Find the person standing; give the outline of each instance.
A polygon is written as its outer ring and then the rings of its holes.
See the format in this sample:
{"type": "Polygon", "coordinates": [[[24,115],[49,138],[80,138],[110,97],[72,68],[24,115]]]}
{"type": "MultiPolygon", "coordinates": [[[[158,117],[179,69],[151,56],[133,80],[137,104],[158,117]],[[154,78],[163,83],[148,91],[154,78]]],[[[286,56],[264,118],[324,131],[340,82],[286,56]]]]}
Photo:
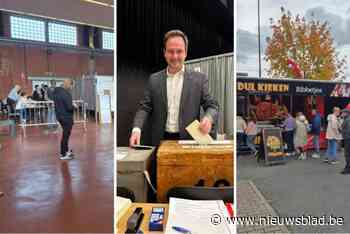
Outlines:
{"type": "Polygon", "coordinates": [[[311,130],[310,132],[313,138],[313,144],[315,151],[312,156],[314,158],[320,158],[320,144],[319,140],[321,131],[321,116],[319,112],[315,109],[313,109],[312,112],[313,120],[312,118],[311,126],[311,130]]]}
{"type": "Polygon", "coordinates": [[[63,84],[63,87],[56,87],[53,94],[54,98],[54,103],[55,107],[56,117],[63,130],[61,142],[60,159],[63,160],[69,160],[73,158],[73,154],[72,150],[69,150],[69,140],[74,122],[73,117],[74,108],[70,91],[72,88],[72,80],[66,79],[63,84]]]}
{"type": "MultiPolygon", "coordinates": [[[[200,121],[199,130],[204,134],[210,134],[215,137],[215,126],[217,119],[219,108],[218,102],[209,94],[209,84],[208,77],[202,73],[188,69],[184,64],[187,56],[188,48],[188,38],[181,30],[171,30],[164,35],[163,42],[163,51],[167,66],[165,69],[151,75],[149,79],[144,93],[144,97],[140,100],[139,107],[134,118],[131,135],[129,139],[130,148],[141,143],[141,136],[146,123],[150,124],[151,145],[158,147],[162,140],[184,140],[192,138],[186,130],[187,126],[196,120],[200,121]],[[205,112],[201,117],[201,108],[205,112]]],[[[151,179],[152,183],[156,183],[156,160],[154,156],[151,162],[151,179]]]]}
{"type": "Polygon", "coordinates": [[[21,90],[21,86],[17,85],[15,85],[13,89],[12,89],[8,95],[7,99],[7,103],[10,109],[10,113],[14,113],[15,111],[15,106],[20,97],[19,92],[21,90]]]}
{"type": "Polygon", "coordinates": [[[290,113],[286,113],[286,117],[285,120],[282,125],[284,132],[283,130],[284,141],[285,141],[287,145],[287,149],[286,151],[288,156],[294,153],[294,131],[296,127],[296,122],[292,115],[290,113]]]}
{"type": "Polygon", "coordinates": [[[44,99],[42,95],[42,92],[39,85],[35,85],[33,94],[32,95],[32,99],[35,101],[44,101],[44,99]]]}
{"type": "Polygon", "coordinates": [[[296,119],[296,126],[294,138],[294,142],[296,150],[300,160],[304,160],[308,157],[306,157],[305,147],[307,144],[308,126],[308,122],[305,116],[301,113],[301,112],[297,114],[296,119]]]}
{"type": "Polygon", "coordinates": [[[248,119],[247,123],[248,123],[246,128],[245,131],[245,132],[247,136],[246,141],[247,145],[252,152],[253,152],[254,156],[256,156],[258,152],[256,148],[255,149],[255,144],[254,142],[257,135],[257,127],[256,122],[257,120],[252,116],[251,115],[248,119]]]}
{"type": "Polygon", "coordinates": [[[168,65],[166,69],[151,75],[143,98],[135,115],[132,132],[129,141],[130,146],[140,144],[141,132],[147,119],[150,118],[152,127],[151,138],[152,145],[158,146],[161,140],[193,139],[185,129],[192,121],[200,119],[200,111],[202,106],[204,111],[204,115],[200,121],[200,130],[205,134],[209,134],[217,119],[219,106],[217,101],[209,94],[208,79],[205,74],[187,69],[184,64],[187,55],[188,47],[188,38],[181,30],[171,30],[165,34],[163,41],[165,59],[168,65]]]}
{"type": "Polygon", "coordinates": [[[247,127],[246,121],[245,120],[239,112],[236,117],[236,131],[237,143],[238,147],[243,146],[245,142],[244,143],[245,137],[245,130],[247,127]]]}
{"type": "Polygon", "coordinates": [[[20,121],[23,125],[24,124],[26,123],[27,115],[27,105],[28,101],[27,96],[25,93],[26,92],[22,92],[18,101],[17,102],[16,106],[16,110],[20,112],[20,121]]]}
{"type": "Polygon", "coordinates": [[[340,114],[340,108],[338,107],[334,107],[333,109],[333,113],[328,115],[327,118],[327,126],[326,137],[328,145],[327,146],[327,158],[324,159],[324,162],[332,164],[336,164],[338,163],[337,156],[337,141],[341,139],[340,128],[340,120],[339,122],[338,117],[340,114]]]}
{"type": "Polygon", "coordinates": [[[344,151],[345,163],[346,161],[345,167],[341,173],[342,174],[350,174],[350,109],[346,108],[342,110],[343,121],[341,129],[342,136],[344,141],[344,151]]]}

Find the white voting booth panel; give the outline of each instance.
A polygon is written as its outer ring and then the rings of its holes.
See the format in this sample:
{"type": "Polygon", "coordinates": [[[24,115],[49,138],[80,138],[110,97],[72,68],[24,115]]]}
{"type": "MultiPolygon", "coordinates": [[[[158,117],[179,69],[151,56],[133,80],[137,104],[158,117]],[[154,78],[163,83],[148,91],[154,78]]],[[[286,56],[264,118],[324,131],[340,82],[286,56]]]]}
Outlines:
{"type": "Polygon", "coordinates": [[[113,100],[115,100],[114,85],[114,77],[112,76],[96,76],[97,83],[96,84],[96,96],[98,105],[96,106],[98,107],[96,111],[99,113],[99,117],[100,123],[110,123],[112,122],[111,113],[115,111],[115,105],[113,100]]]}

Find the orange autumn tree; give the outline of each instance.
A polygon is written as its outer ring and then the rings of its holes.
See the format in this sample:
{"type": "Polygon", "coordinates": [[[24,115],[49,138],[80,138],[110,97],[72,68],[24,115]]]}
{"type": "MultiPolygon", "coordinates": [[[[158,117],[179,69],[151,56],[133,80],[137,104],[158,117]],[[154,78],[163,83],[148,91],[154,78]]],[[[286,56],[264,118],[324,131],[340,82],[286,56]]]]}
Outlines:
{"type": "Polygon", "coordinates": [[[333,39],[330,32],[330,28],[327,22],[322,23],[314,20],[308,21],[303,17],[302,18],[298,15],[295,17],[288,11],[281,7],[282,17],[276,22],[271,18],[272,37],[267,39],[267,47],[265,51],[265,59],[270,65],[268,72],[269,76],[276,77],[283,77],[300,78],[318,80],[331,80],[336,79],[341,80],[345,79],[346,62],[345,58],[339,58],[339,54],[336,50],[333,44],[333,39]]]}

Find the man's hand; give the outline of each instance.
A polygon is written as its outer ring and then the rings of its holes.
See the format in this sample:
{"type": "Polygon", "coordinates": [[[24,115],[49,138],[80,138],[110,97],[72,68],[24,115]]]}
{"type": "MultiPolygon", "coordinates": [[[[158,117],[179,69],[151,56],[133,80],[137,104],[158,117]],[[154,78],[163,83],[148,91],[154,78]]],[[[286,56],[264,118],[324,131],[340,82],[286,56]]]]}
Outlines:
{"type": "Polygon", "coordinates": [[[140,141],[141,135],[139,132],[132,132],[131,136],[129,140],[129,143],[130,147],[136,145],[140,145],[140,141]]]}
{"type": "Polygon", "coordinates": [[[200,131],[204,134],[209,134],[210,131],[212,127],[212,120],[208,117],[203,117],[203,118],[200,123],[200,131]]]}

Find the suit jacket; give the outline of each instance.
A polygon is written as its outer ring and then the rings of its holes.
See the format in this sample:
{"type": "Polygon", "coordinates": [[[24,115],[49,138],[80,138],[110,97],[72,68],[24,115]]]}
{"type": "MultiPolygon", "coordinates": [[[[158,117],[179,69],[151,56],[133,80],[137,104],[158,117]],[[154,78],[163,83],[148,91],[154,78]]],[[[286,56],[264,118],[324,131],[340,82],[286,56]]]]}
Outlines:
{"type": "MultiPolygon", "coordinates": [[[[208,85],[208,79],[206,75],[202,73],[189,70],[185,68],[179,113],[179,131],[181,139],[192,139],[185,129],[188,125],[196,119],[200,120],[200,107],[204,107],[205,115],[210,115],[213,120],[213,127],[215,124],[219,108],[218,102],[209,94],[208,85]]],[[[164,135],[166,124],[168,110],[167,93],[167,78],[166,69],[161,71],[150,76],[147,87],[145,91],[143,99],[141,100],[135,116],[133,126],[142,129],[148,117],[149,118],[152,125],[152,140],[152,145],[158,146],[164,135]]]]}

